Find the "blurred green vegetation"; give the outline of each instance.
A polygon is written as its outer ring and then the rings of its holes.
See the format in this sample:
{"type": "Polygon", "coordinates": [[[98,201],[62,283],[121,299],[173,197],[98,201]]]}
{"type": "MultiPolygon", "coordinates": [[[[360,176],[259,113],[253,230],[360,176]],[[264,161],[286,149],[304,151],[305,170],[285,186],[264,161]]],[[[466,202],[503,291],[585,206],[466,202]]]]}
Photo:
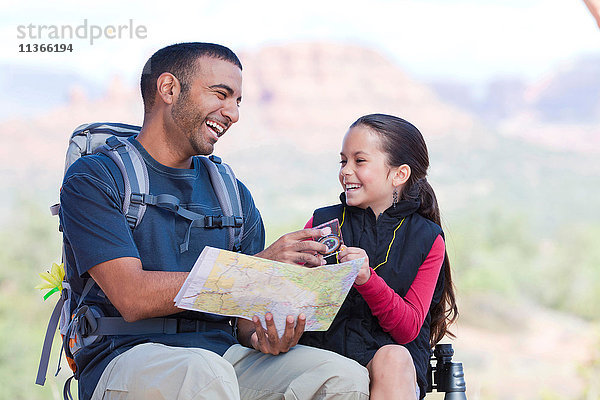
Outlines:
{"type": "MultiPolygon", "coordinates": [[[[3,221],[0,236],[2,247],[0,251],[0,399],[45,399],[58,398],[58,394],[62,392],[61,382],[52,377],[56,369],[59,351],[54,351],[46,384],[43,388],[34,384],[45,328],[58,295],[51,296],[46,303],[42,298],[43,292],[33,288],[43,280],[37,274],[50,269],[52,262],[60,262],[60,237],[57,227],[57,219],[50,216],[50,213],[24,198],[18,198],[8,217],[3,221]]],[[[60,345],[56,334],[54,350],[58,349],[60,345]]],[[[67,376],[63,370],[60,376],[67,376]]]]}
{"type": "MultiPolygon", "coordinates": [[[[504,298],[518,300],[524,298],[539,304],[596,321],[600,320],[600,247],[595,245],[600,234],[600,226],[594,222],[563,225],[551,232],[544,231],[542,235],[534,231],[526,213],[497,208],[459,214],[445,220],[447,244],[453,268],[455,282],[462,299],[481,294],[498,294],[504,298]]],[[[51,217],[46,209],[32,202],[21,199],[15,203],[0,231],[1,246],[0,255],[0,399],[60,399],[63,384],[70,372],[64,361],[62,370],[58,377],[53,377],[58,360],[59,334],[56,335],[46,386],[42,388],[34,384],[44,332],[56,298],[55,294],[45,303],[42,298],[43,293],[33,287],[41,281],[37,273],[50,269],[52,262],[60,262],[61,237],[57,229],[58,221],[56,217],[51,217]]],[[[266,221],[268,244],[282,234],[304,226],[305,220],[294,223],[278,224],[273,221],[266,221]]],[[[76,383],[71,391],[76,394],[76,383]]]]}
{"type": "Polygon", "coordinates": [[[494,209],[474,214],[465,213],[461,218],[446,225],[448,249],[457,286],[463,296],[482,292],[499,294],[510,300],[526,299],[547,307],[579,316],[589,320],[600,320],[600,248],[597,244],[600,233],[600,224],[570,223],[561,225],[553,232],[537,232],[531,229],[533,222],[529,220],[527,214],[506,210],[494,209]]]}
{"type": "Polygon", "coordinates": [[[600,398],[600,323],[596,329],[596,336],[598,339],[596,345],[590,358],[584,364],[579,366],[579,373],[585,383],[584,392],[582,396],[583,399],[596,399],[600,398]]]}

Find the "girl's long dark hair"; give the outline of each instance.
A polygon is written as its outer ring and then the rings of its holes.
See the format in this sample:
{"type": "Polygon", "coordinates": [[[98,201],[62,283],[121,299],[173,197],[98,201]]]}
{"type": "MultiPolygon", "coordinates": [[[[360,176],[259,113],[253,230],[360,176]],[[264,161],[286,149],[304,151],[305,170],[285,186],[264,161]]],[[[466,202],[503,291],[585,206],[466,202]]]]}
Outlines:
{"type": "MultiPolygon", "coordinates": [[[[383,114],[370,114],[360,118],[349,127],[365,126],[381,137],[382,150],[387,156],[389,165],[395,167],[405,164],[409,165],[411,169],[411,174],[400,195],[401,199],[419,198],[420,206],[417,212],[424,217],[441,226],[439,206],[433,189],[427,181],[427,173],[429,166],[428,150],[422,135],[416,127],[407,121],[394,116],[383,114]]],[[[444,282],[441,300],[431,308],[430,341],[431,348],[446,335],[455,337],[448,329],[458,316],[458,312],[452,279],[450,264],[447,252],[446,251],[442,268],[444,282]]]]}

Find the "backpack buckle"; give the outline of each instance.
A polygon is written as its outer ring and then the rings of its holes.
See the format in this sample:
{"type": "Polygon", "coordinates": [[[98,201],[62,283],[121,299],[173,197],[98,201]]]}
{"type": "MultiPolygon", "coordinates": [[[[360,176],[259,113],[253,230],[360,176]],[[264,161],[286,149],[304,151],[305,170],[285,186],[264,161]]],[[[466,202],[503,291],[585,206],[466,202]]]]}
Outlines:
{"type": "Polygon", "coordinates": [[[123,146],[125,146],[125,144],[115,136],[110,136],[105,141],[109,148],[114,150],[119,148],[123,146]]]}
{"type": "Polygon", "coordinates": [[[233,216],[234,222],[234,227],[237,228],[241,228],[243,225],[243,221],[244,221],[243,217],[237,216],[233,216]]]}
{"type": "Polygon", "coordinates": [[[239,216],[223,216],[221,217],[221,222],[220,227],[235,228],[239,228],[242,226],[243,222],[243,218],[239,216]]]}
{"type": "Polygon", "coordinates": [[[128,224],[131,229],[133,229],[136,227],[138,219],[135,216],[131,215],[126,215],[125,217],[128,224]]]}
{"type": "Polygon", "coordinates": [[[87,337],[96,330],[98,326],[96,318],[93,314],[91,310],[88,306],[82,306],[82,313],[76,317],[78,321],[78,330],[81,335],[83,339],[87,337]]]}
{"type": "Polygon", "coordinates": [[[140,193],[131,193],[130,200],[130,202],[134,204],[138,204],[142,205],[145,204],[144,199],[144,195],[140,193]]]}
{"type": "Polygon", "coordinates": [[[205,216],[204,220],[205,222],[205,228],[221,228],[223,225],[223,217],[221,216],[205,216]]]}

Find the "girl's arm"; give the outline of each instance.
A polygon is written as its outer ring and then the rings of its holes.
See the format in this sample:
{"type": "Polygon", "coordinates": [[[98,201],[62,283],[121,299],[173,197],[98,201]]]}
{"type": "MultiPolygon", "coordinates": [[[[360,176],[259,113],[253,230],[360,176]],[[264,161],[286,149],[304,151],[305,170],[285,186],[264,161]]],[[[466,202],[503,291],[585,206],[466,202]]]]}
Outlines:
{"type": "Polygon", "coordinates": [[[445,252],[445,244],[440,234],[436,239],[427,257],[420,267],[414,280],[406,295],[402,297],[389,287],[386,282],[371,269],[371,277],[364,285],[353,285],[364,298],[373,313],[378,319],[379,323],[383,330],[389,333],[396,342],[403,344],[410,342],[416,338],[421,328],[430,306],[440,270],[443,263],[445,252]]]}

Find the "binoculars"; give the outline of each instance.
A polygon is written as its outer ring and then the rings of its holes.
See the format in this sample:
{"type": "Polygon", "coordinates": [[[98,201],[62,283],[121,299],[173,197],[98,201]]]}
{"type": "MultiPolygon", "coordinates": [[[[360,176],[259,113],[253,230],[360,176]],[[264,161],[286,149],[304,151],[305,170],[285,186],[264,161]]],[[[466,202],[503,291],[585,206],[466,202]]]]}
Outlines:
{"type": "Polygon", "coordinates": [[[467,400],[466,393],[466,386],[462,363],[452,362],[452,358],[454,351],[451,344],[438,344],[432,351],[428,373],[428,381],[427,392],[431,392],[435,390],[438,392],[445,392],[444,400],[467,400]]]}

